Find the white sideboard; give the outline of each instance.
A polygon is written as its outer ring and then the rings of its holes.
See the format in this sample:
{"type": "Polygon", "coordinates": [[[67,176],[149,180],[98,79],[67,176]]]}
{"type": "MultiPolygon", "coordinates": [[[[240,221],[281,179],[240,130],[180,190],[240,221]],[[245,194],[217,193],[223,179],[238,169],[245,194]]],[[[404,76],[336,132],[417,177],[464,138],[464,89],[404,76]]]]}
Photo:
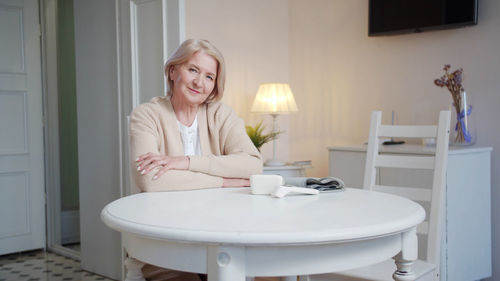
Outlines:
{"type": "MultiPolygon", "coordinates": [[[[490,277],[492,273],[491,224],[491,147],[460,147],[450,146],[448,155],[447,178],[447,184],[445,200],[445,222],[441,248],[441,280],[454,281],[470,281],[490,277]]],[[[348,187],[362,187],[365,163],[366,145],[354,145],[352,146],[336,146],[328,147],[329,153],[329,175],[341,178],[348,187]]],[[[432,180],[432,172],[425,170],[408,172],[397,169],[377,169],[377,181],[384,184],[395,185],[404,185],[420,187],[431,186],[432,180]]],[[[419,145],[406,145],[381,146],[380,153],[424,155],[432,152],[434,147],[419,145]]],[[[419,255],[426,250],[419,248],[419,255]]]]}

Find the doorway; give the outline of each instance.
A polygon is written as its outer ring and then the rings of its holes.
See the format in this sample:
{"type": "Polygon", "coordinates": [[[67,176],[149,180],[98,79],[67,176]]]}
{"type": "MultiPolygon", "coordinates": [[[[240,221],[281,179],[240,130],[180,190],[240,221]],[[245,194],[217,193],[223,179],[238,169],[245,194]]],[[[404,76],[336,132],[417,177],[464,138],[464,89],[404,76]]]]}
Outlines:
{"type": "Polygon", "coordinates": [[[48,248],[54,252],[76,259],[80,257],[79,183],[78,170],[77,106],[76,91],[73,0],[44,0],[42,5],[44,34],[43,39],[45,94],[46,111],[45,115],[47,119],[46,135],[47,197],[47,240],[48,248]]]}

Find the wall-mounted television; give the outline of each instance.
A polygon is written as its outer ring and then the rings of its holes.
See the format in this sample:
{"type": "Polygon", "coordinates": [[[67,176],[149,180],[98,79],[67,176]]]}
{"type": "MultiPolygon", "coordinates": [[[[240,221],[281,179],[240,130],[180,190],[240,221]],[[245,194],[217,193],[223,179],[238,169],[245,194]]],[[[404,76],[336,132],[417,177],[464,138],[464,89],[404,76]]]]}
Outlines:
{"type": "Polygon", "coordinates": [[[446,29],[460,27],[470,25],[476,25],[478,20],[478,0],[369,0],[369,36],[376,36],[418,32],[437,29],[446,29]]]}

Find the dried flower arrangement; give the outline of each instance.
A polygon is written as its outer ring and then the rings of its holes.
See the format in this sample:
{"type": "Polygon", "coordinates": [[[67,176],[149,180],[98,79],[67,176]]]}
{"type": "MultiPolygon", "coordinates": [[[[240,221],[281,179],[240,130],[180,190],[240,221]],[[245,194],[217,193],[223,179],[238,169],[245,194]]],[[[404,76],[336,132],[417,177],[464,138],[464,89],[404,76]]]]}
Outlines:
{"type": "Polygon", "coordinates": [[[467,109],[467,105],[465,101],[466,97],[465,91],[462,84],[463,78],[463,70],[464,69],[460,68],[450,73],[450,65],[446,64],[443,69],[446,74],[439,78],[434,80],[434,84],[440,87],[447,87],[451,94],[453,101],[453,105],[457,115],[457,123],[455,127],[456,134],[455,139],[455,143],[472,143],[472,138],[466,120],[466,116],[470,115],[471,111],[471,105],[467,109]]]}

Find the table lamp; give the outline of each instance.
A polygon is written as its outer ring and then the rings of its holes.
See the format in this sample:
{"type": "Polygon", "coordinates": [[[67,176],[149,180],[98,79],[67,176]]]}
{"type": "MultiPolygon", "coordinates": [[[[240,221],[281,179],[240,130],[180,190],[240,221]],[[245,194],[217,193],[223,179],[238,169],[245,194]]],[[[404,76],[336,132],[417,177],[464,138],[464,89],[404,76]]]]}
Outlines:
{"type": "MultiPolygon", "coordinates": [[[[294,97],[289,85],[285,83],[264,83],[260,85],[251,109],[251,112],[262,113],[267,113],[271,115],[273,119],[273,132],[276,132],[277,128],[277,116],[281,114],[286,114],[298,111],[294,97]]],[[[273,159],[266,161],[265,166],[281,166],[286,164],[276,159],[276,139],[273,139],[273,159]]]]}

